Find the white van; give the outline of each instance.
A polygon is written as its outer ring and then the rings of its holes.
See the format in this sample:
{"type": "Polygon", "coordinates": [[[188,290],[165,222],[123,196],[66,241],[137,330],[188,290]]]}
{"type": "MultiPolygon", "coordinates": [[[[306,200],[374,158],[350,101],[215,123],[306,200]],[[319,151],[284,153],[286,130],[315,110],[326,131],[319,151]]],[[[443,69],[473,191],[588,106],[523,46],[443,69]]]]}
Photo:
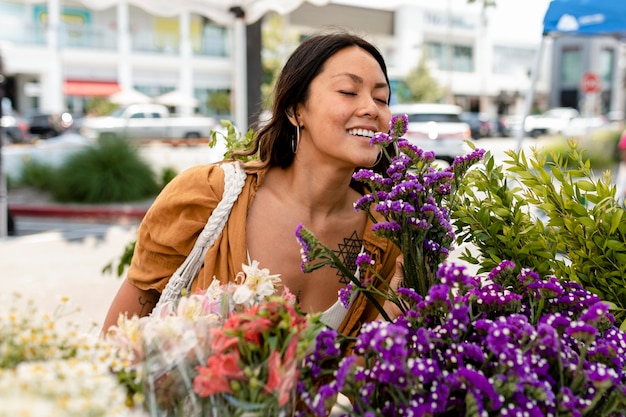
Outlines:
{"type": "Polygon", "coordinates": [[[398,104],[390,107],[392,115],[407,114],[409,123],[405,136],[409,141],[422,149],[434,152],[437,158],[452,164],[455,157],[464,155],[472,151],[466,142],[472,139],[469,125],[459,118],[463,110],[460,106],[447,104],[429,103],[415,103],[413,104],[398,104]]]}

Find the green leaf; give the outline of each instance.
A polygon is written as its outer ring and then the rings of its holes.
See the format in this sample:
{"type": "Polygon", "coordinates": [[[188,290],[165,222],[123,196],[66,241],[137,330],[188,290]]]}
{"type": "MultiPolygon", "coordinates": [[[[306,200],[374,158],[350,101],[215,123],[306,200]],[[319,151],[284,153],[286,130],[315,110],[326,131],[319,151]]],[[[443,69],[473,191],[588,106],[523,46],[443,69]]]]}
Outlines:
{"type": "Polygon", "coordinates": [[[592,181],[586,180],[580,180],[575,183],[576,187],[584,191],[588,191],[589,192],[597,190],[595,185],[592,181]]]}
{"type": "Polygon", "coordinates": [[[611,220],[611,226],[609,232],[610,234],[614,234],[618,228],[620,224],[621,220],[623,216],[624,210],[618,210],[612,215],[611,220]]]}

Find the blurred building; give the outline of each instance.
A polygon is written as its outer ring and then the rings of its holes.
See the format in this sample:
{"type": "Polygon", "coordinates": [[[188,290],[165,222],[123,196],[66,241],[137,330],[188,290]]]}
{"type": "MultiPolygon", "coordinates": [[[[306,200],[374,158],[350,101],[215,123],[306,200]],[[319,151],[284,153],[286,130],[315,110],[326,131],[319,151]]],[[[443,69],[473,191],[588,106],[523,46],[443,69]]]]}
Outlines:
{"type": "MultiPolygon", "coordinates": [[[[0,49],[5,59],[5,69],[8,75],[7,92],[17,110],[24,112],[34,109],[55,112],[66,110],[81,113],[88,97],[107,97],[121,90],[136,90],[152,97],[174,90],[188,89],[199,102],[198,112],[211,114],[206,102],[212,94],[231,91],[232,85],[232,28],[221,26],[202,16],[192,13],[184,13],[176,17],[157,16],[124,2],[101,10],[90,9],[84,5],[96,3],[77,0],[0,0],[0,49]]],[[[459,104],[469,111],[482,111],[493,115],[522,113],[524,98],[531,84],[530,73],[534,65],[539,44],[540,31],[535,37],[503,36],[494,29],[489,13],[479,1],[468,5],[467,0],[449,0],[438,2],[417,0],[373,7],[349,5],[340,0],[333,0],[328,6],[319,7],[306,3],[284,18],[289,26],[303,35],[339,27],[362,34],[379,46],[386,58],[394,88],[400,88],[404,77],[424,56],[433,76],[448,92],[447,101],[459,104]]],[[[558,59],[552,58],[553,42],[545,47],[535,93],[535,105],[542,109],[571,103],[566,89],[577,88],[574,84],[548,81],[562,73],[574,78],[570,64],[557,66],[558,59]]],[[[622,110],[621,99],[612,96],[603,110],[622,110]]],[[[618,59],[611,60],[613,80],[618,80],[618,59]]]]}

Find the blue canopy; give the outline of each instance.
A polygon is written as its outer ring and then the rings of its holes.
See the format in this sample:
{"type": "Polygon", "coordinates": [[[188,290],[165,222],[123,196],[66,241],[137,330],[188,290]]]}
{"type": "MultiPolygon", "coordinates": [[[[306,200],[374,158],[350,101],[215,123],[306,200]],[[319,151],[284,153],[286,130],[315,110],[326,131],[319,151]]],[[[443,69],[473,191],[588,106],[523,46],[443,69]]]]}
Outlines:
{"type": "Polygon", "coordinates": [[[543,21],[544,34],[557,34],[608,35],[626,38],[626,1],[622,0],[551,0],[543,21]]]}
{"type": "MultiPolygon", "coordinates": [[[[534,67],[531,71],[531,85],[526,97],[522,122],[522,127],[530,111],[545,41],[546,36],[563,35],[596,35],[613,36],[626,41],[626,0],[552,0],[544,16],[542,40],[536,58],[534,67]]],[[[525,130],[521,128],[517,136],[517,150],[520,150],[525,130]]]]}

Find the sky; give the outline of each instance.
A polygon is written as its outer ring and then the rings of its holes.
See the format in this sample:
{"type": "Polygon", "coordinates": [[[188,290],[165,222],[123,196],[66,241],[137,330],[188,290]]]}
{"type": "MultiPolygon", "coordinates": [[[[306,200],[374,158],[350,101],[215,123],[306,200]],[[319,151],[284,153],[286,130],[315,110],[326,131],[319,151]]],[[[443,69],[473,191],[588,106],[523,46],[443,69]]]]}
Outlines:
{"type": "MultiPolygon", "coordinates": [[[[501,39],[512,40],[540,41],[542,32],[542,22],[550,0],[495,0],[497,6],[489,8],[488,12],[490,29],[501,39]]],[[[478,0],[474,3],[468,5],[467,0],[331,0],[332,3],[387,9],[391,9],[403,4],[416,4],[424,7],[444,9],[451,6],[457,12],[464,10],[479,12],[482,2],[478,0]]]]}

